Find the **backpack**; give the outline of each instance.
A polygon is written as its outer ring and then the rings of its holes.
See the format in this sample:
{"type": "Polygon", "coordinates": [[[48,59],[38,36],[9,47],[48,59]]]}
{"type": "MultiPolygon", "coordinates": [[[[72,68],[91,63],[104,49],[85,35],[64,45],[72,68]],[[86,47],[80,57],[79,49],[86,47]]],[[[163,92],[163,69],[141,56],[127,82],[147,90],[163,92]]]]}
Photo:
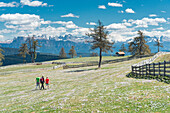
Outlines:
{"type": "Polygon", "coordinates": [[[44,82],[42,77],[40,80],[41,84],[42,83],[44,82]]]}

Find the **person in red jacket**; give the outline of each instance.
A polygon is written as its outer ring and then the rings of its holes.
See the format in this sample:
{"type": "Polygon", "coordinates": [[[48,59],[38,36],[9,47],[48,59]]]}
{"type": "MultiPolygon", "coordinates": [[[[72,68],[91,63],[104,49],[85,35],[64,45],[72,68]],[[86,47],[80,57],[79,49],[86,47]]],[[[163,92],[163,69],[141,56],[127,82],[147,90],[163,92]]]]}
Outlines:
{"type": "Polygon", "coordinates": [[[46,82],[46,86],[49,90],[49,78],[47,76],[45,82],[46,82]]]}

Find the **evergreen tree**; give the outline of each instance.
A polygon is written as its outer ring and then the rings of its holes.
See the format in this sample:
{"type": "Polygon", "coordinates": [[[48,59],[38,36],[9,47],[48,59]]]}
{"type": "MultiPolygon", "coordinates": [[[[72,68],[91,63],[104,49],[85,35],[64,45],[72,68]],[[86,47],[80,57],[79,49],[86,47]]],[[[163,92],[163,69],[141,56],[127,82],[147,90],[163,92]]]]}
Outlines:
{"type": "Polygon", "coordinates": [[[129,52],[131,52],[131,54],[135,56],[138,55],[144,55],[152,53],[151,52],[148,45],[146,44],[147,42],[145,40],[146,37],[142,34],[144,33],[140,31],[138,31],[139,36],[134,38],[134,40],[133,41],[129,43],[129,52]]]}
{"type": "Polygon", "coordinates": [[[32,37],[28,37],[26,41],[28,44],[28,52],[31,57],[31,61],[33,64],[34,60],[33,55],[33,50],[32,45],[33,37],[31,38],[32,37]]]}
{"type": "Polygon", "coordinates": [[[127,50],[124,43],[121,45],[121,49],[119,49],[119,51],[126,52],[127,50]]]}
{"type": "Polygon", "coordinates": [[[65,51],[63,47],[62,47],[60,52],[59,55],[61,58],[66,58],[67,57],[65,51]]]}
{"type": "Polygon", "coordinates": [[[89,33],[86,35],[93,38],[93,41],[89,41],[94,44],[92,45],[91,49],[93,50],[99,48],[100,52],[99,53],[99,61],[98,68],[102,67],[101,66],[102,56],[102,52],[106,52],[107,53],[109,51],[113,51],[112,48],[114,47],[112,47],[114,43],[113,41],[113,43],[109,41],[107,37],[108,35],[108,31],[106,31],[106,27],[105,29],[104,24],[103,26],[100,20],[98,21],[98,25],[93,28],[95,29],[90,29],[91,33],[89,33]]]}
{"type": "Polygon", "coordinates": [[[69,55],[73,58],[75,56],[77,56],[75,49],[75,47],[73,45],[72,47],[69,51],[69,55]]]}
{"type": "Polygon", "coordinates": [[[163,49],[163,44],[159,42],[161,41],[158,39],[155,41],[157,43],[153,45],[156,46],[158,46],[158,51],[159,53],[159,48],[162,47],[163,49]]]}
{"type": "Polygon", "coordinates": [[[42,47],[38,44],[38,40],[34,40],[34,35],[32,38],[28,37],[27,40],[29,49],[27,50],[29,50],[29,54],[31,57],[32,63],[34,63],[37,56],[37,52],[36,51],[38,47],[42,47]]]}
{"type": "Polygon", "coordinates": [[[4,55],[1,53],[5,51],[4,50],[0,48],[0,65],[4,64],[3,63],[2,60],[4,59],[4,55]]]}
{"type": "Polygon", "coordinates": [[[26,43],[22,43],[24,44],[21,44],[21,46],[19,50],[19,55],[23,57],[23,63],[26,63],[26,59],[24,58],[26,58],[26,54],[28,54],[28,48],[26,43]]]}
{"type": "Polygon", "coordinates": [[[33,57],[34,61],[32,62],[35,62],[36,57],[37,59],[37,54],[36,49],[37,51],[38,47],[42,47],[38,44],[38,40],[33,40],[32,49],[33,47],[33,57]]]}

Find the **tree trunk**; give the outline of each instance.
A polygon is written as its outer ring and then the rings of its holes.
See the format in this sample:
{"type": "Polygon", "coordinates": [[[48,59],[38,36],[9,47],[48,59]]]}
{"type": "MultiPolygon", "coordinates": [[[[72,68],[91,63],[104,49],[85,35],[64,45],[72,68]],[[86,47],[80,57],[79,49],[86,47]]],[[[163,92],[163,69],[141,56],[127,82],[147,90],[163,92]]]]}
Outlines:
{"type": "Polygon", "coordinates": [[[32,64],[33,63],[35,62],[33,57],[33,53],[31,53],[32,64]]]}
{"type": "Polygon", "coordinates": [[[25,62],[25,57],[23,57],[23,65],[25,62]]]}
{"type": "Polygon", "coordinates": [[[98,69],[99,68],[101,68],[102,54],[102,49],[100,47],[100,53],[99,58],[100,56],[99,61],[98,69]]]}
{"type": "Polygon", "coordinates": [[[36,51],[34,49],[33,55],[33,57],[34,63],[37,56],[36,55],[36,51]]]}
{"type": "Polygon", "coordinates": [[[139,54],[142,55],[142,46],[140,46],[140,50],[139,54]]]}
{"type": "Polygon", "coordinates": [[[27,63],[26,62],[26,56],[23,56],[23,64],[27,63]]]}

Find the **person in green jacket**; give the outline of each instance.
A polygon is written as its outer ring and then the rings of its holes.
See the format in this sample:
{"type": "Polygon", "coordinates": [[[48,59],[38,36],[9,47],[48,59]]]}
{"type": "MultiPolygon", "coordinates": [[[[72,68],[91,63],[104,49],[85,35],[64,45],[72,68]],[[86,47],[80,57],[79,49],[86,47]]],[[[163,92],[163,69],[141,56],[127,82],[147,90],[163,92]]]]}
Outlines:
{"type": "Polygon", "coordinates": [[[37,77],[36,80],[36,90],[37,88],[38,86],[40,90],[40,77],[37,77]]]}

